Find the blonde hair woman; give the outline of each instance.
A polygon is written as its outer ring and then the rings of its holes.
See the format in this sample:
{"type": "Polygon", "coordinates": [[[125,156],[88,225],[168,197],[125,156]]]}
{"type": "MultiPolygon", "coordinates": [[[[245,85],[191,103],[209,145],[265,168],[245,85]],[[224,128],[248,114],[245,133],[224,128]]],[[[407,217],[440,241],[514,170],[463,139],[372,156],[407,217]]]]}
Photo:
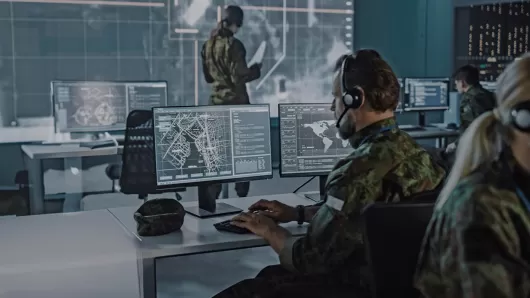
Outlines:
{"type": "Polygon", "coordinates": [[[530,113],[530,52],[508,66],[498,81],[497,108],[480,116],[467,129],[458,146],[455,164],[438,200],[422,246],[416,279],[416,286],[425,297],[474,297],[530,297],[530,200],[530,113]]]}

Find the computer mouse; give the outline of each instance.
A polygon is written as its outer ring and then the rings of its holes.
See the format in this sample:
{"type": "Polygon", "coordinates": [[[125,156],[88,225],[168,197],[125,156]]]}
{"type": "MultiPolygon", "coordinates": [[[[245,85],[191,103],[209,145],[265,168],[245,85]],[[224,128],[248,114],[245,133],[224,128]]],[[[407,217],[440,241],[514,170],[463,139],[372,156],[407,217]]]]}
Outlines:
{"type": "Polygon", "coordinates": [[[447,129],[453,130],[457,130],[458,128],[457,124],[455,123],[451,123],[447,124],[447,129]]]}

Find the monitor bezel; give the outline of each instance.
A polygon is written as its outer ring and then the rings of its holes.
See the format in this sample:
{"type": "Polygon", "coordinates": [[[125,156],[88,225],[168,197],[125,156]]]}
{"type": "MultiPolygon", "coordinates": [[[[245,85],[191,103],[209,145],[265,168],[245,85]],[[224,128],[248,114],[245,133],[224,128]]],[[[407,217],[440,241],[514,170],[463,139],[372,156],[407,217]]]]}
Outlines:
{"type": "MultiPolygon", "coordinates": [[[[331,104],[325,103],[278,103],[278,114],[279,128],[278,139],[280,148],[279,149],[279,176],[282,178],[308,177],[328,176],[333,170],[332,168],[328,171],[301,172],[291,173],[284,173],[282,170],[282,163],[281,140],[281,134],[282,128],[280,112],[281,106],[304,105],[313,105],[318,104],[327,105],[331,108],[331,104]]],[[[347,155],[342,158],[349,156],[347,155]]],[[[352,150],[353,152],[353,147],[352,150]]]]}
{"type": "Polygon", "coordinates": [[[397,106],[394,112],[400,113],[404,112],[403,107],[405,96],[404,89],[405,91],[405,78],[401,77],[397,77],[398,81],[398,85],[400,80],[403,82],[403,87],[400,86],[400,92],[398,96],[398,107],[400,102],[401,104],[401,108],[398,109],[397,106]]]}
{"type": "Polygon", "coordinates": [[[450,109],[451,78],[449,77],[405,77],[404,80],[404,86],[403,90],[404,94],[403,101],[403,112],[415,112],[438,111],[445,111],[450,109]],[[436,80],[447,81],[447,94],[446,98],[447,106],[443,107],[431,107],[411,108],[405,108],[404,103],[409,98],[410,94],[405,92],[407,85],[407,80],[436,80]]]}
{"type": "MultiPolygon", "coordinates": [[[[126,123],[125,122],[123,128],[119,127],[108,129],[94,129],[90,128],[84,129],[71,129],[59,130],[56,116],[56,102],[54,84],[61,83],[66,83],[64,84],[73,83],[100,83],[123,84],[146,84],[161,83],[165,84],[166,94],[164,103],[167,107],[169,94],[168,82],[164,80],[146,81],[121,81],[117,80],[105,81],[92,80],[88,81],[70,80],[52,80],[50,83],[50,94],[52,105],[52,114],[54,126],[54,133],[95,133],[110,132],[125,131],[126,127],[126,123]]],[[[131,111],[128,111],[129,107],[127,104],[126,118],[131,111]]]]}
{"type": "Polygon", "coordinates": [[[155,165],[155,170],[156,190],[162,190],[170,188],[201,186],[222,183],[229,183],[272,179],[274,174],[272,157],[273,153],[272,144],[272,133],[270,117],[270,104],[234,105],[206,105],[184,106],[177,106],[155,107],[152,108],[153,122],[152,128],[153,132],[153,148],[152,152],[155,165]],[[178,183],[172,184],[160,185],[158,184],[156,151],[155,128],[156,130],[155,121],[155,110],[158,109],[187,108],[185,109],[194,108],[215,107],[240,108],[257,107],[255,106],[267,107],[269,123],[268,127],[269,131],[270,161],[271,170],[270,174],[256,176],[242,177],[237,177],[226,179],[226,177],[219,177],[219,179],[214,179],[207,181],[199,181],[178,183]]]}

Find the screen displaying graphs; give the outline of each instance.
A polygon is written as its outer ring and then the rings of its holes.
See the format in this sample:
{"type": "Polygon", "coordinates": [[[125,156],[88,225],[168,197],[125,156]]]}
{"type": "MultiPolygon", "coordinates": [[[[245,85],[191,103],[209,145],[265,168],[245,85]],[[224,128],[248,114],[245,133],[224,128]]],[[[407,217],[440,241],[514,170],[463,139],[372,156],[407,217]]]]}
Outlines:
{"type": "Polygon", "coordinates": [[[271,117],[277,117],[277,104],[284,102],[319,102],[328,97],[331,86],[330,74],[337,58],[353,49],[353,1],[315,0],[135,0],[129,1],[113,0],[91,1],[65,0],[58,1],[44,0],[14,0],[5,2],[0,0],[0,95],[13,101],[14,117],[51,116],[52,110],[49,93],[50,81],[168,81],[169,105],[182,106],[208,103],[211,89],[203,77],[200,50],[223,15],[225,5],[240,5],[245,13],[244,24],[236,36],[243,42],[247,51],[247,61],[251,60],[262,44],[266,44],[261,77],[247,84],[251,102],[255,104],[266,103],[271,105],[271,117]]]}
{"type": "Polygon", "coordinates": [[[481,79],[485,81],[495,81],[509,63],[519,56],[529,51],[530,23],[530,1],[515,1],[509,3],[473,5],[455,8],[455,69],[466,64],[473,64],[479,67],[481,72],[481,79]]]}

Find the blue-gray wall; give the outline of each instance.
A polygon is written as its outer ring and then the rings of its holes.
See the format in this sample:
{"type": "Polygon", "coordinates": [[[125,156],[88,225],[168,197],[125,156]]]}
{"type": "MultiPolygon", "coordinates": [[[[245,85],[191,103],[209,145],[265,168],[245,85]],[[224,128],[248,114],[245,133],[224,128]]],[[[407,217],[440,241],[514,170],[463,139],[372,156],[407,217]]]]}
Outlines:
{"type": "MultiPolygon", "coordinates": [[[[399,77],[449,77],[452,72],[452,60],[453,46],[452,42],[453,30],[453,2],[448,0],[355,0],[355,8],[354,47],[358,49],[365,48],[372,48],[378,50],[391,65],[399,77]]],[[[405,113],[398,115],[399,122],[403,124],[417,124],[417,113],[405,113]]],[[[433,123],[443,122],[443,112],[428,112],[425,121],[433,123]]]]}

